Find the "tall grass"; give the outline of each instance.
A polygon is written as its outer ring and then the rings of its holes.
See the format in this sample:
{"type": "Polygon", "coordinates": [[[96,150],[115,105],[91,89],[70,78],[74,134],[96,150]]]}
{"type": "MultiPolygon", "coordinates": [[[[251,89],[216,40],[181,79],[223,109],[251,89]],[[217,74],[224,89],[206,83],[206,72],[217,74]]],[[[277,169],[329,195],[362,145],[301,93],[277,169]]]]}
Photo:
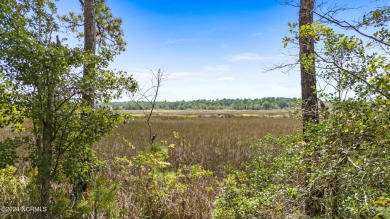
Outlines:
{"type": "MultiPolygon", "coordinates": [[[[300,123],[298,119],[275,113],[269,114],[256,114],[256,112],[229,113],[216,111],[197,114],[193,111],[180,114],[168,112],[152,118],[151,122],[153,134],[157,134],[157,153],[150,153],[149,129],[144,117],[138,116],[128,122],[119,124],[113,135],[102,140],[93,146],[99,158],[107,162],[107,166],[97,173],[94,178],[99,179],[110,179],[99,186],[92,186],[83,203],[81,214],[85,216],[99,214],[112,214],[114,218],[209,218],[213,209],[213,203],[219,190],[219,181],[226,176],[226,168],[230,166],[239,167],[239,164],[252,158],[259,150],[251,147],[251,141],[256,140],[268,134],[276,136],[296,133],[300,127],[300,123]],[[162,152],[158,152],[158,147],[162,147],[162,152]],[[95,203],[99,204],[98,212],[95,203]],[[90,209],[96,209],[93,214],[90,209]]],[[[69,183],[64,182],[61,192],[56,190],[56,200],[60,200],[60,196],[69,197],[69,183]]],[[[0,133],[1,140],[9,136],[11,131],[3,129],[0,133]]],[[[64,206],[58,205],[58,209],[67,209],[66,202],[64,206]]]]}
{"type": "MultiPolygon", "coordinates": [[[[194,118],[165,116],[152,118],[152,124],[153,134],[157,134],[156,141],[166,141],[170,143],[176,142],[172,132],[177,132],[180,136],[181,141],[186,141],[191,148],[191,163],[197,163],[219,174],[224,174],[224,165],[227,163],[237,165],[253,156],[255,151],[250,145],[251,141],[262,137],[269,133],[278,136],[284,134],[295,134],[300,127],[300,122],[295,118],[272,118],[258,117],[204,118],[206,117],[194,118]]],[[[103,140],[95,147],[99,154],[102,158],[111,160],[118,155],[130,157],[145,149],[149,142],[148,136],[149,136],[147,125],[144,118],[137,118],[125,124],[120,124],[116,130],[114,135],[103,140]],[[129,147],[130,142],[135,148],[129,147]]]]}
{"type": "Polygon", "coordinates": [[[242,162],[250,160],[259,150],[251,147],[251,142],[269,134],[276,136],[296,133],[300,127],[300,121],[295,118],[274,114],[268,115],[262,114],[255,116],[242,116],[238,114],[217,114],[213,115],[201,114],[195,116],[193,112],[179,115],[163,114],[152,118],[152,126],[153,134],[158,134],[155,142],[165,146],[167,150],[167,162],[171,165],[163,168],[158,165],[163,163],[151,154],[144,157],[149,145],[149,130],[145,118],[137,117],[127,123],[119,124],[113,136],[106,138],[94,146],[99,157],[108,163],[107,167],[100,174],[106,177],[114,179],[122,184],[117,197],[124,218],[132,218],[148,216],[155,218],[210,218],[214,200],[219,190],[217,181],[226,176],[226,168],[233,166],[237,168],[242,162]],[[115,166],[115,157],[125,157],[125,164],[120,171],[115,166]],[[194,176],[201,174],[203,170],[212,170],[215,175],[205,175],[199,178],[194,176]],[[162,177],[171,179],[166,182],[160,181],[162,177]],[[193,167],[202,168],[192,173],[193,167]],[[140,173],[140,168],[149,171],[140,173]],[[135,157],[139,157],[132,161],[127,160],[135,157]],[[177,189],[171,185],[180,185],[177,189]],[[182,191],[179,187],[186,188],[182,191]]]}

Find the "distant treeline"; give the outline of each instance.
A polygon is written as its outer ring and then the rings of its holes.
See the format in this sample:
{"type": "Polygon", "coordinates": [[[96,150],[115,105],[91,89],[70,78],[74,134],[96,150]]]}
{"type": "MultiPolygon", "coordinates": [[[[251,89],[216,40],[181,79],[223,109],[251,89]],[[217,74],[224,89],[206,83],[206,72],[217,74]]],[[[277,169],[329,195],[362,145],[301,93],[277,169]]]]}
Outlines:
{"type": "MultiPolygon", "coordinates": [[[[227,99],[205,100],[205,99],[189,101],[174,101],[176,102],[160,101],[156,102],[155,109],[168,110],[260,110],[283,109],[299,107],[299,104],[297,104],[298,98],[270,97],[255,99],[227,99]]],[[[126,102],[114,102],[108,103],[112,108],[118,110],[133,110],[150,109],[152,105],[148,102],[139,102],[130,101],[126,102]]]]}

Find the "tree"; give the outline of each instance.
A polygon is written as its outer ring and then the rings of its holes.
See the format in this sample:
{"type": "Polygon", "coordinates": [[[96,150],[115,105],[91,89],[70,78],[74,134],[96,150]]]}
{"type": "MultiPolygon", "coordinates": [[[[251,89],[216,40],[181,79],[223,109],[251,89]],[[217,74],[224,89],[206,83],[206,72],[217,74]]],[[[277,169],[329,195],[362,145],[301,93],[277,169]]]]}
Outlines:
{"type": "MultiPolygon", "coordinates": [[[[84,49],[86,52],[90,52],[91,54],[95,54],[96,52],[96,14],[95,10],[96,10],[95,0],[85,0],[84,4],[81,0],[81,2],[84,13],[84,49]]],[[[92,95],[91,97],[91,93],[93,93],[92,89],[93,89],[91,84],[90,87],[86,88],[86,89],[83,94],[83,98],[92,106],[94,106],[94,101],[92,95]]],[[[88,78],[91,74],[91,70],[93,70],[94,66],[92,65],[85,65],[84,68],[83,76],[88,78]]]]}
{"type": "Polygon", "coordinates": [[[302,116],[304,129],[302,130],[305,131],[305,127],[309,121],[310,122],[318,123],[318,103],[316,91],[316,80],[315,63],[314,46],[315,40],[311,35],[307,34],[307,30],[310,28],[313,23],[314,0],[300,0],[299,21],[299,46],[300,52],[299,56],[300,60],[301,81],[302,101],[302,116]]]}
{"type": "MultiPolygon", "coordinates": [[[[388,108],[389,90],[389,63],[388,59],[389,49],[387,43],[390,37],[388,31],[384,26],[388,25],[389,6],[377,6],[374,10],[365,14],[353,24],[346,21],[338,20],[329,14],[335,14],[331,11],[324,13],[320,11],[314,12],[329,24],[350,32],[344,33],[338,33],[333,29],[317,22],[299,29],[300,33],[315,40],[319,49],[314,51],[313,58],[317,69],[316,73],[327,86],[327,91],[317,91],[331,106],[331,110],[326,112],[327,116],[322,123],[308,124],[305,128],[304,136],[305,141],[306,173],[306,184],[308,191],[308,196],[313,198],[306,204],[309,215],[325,215],[330,218],[343,218],[358,214],[368,217],[368,212],[350,212],[342,210],[340,206],[346,208],[348,204],[353,205],[372,213],[368,203],[374,203],[379,197],[374,194],[386,193],[389,188],[382,186],[384,179],[389,177],[389,172],[382,169],[388,159],[384,159],[382,152],[389,150],[385,145],[387,141],[388,126],[379,127],[388,122],[389,114],[388,108]],[[357,188],[364,188],[372,192],[365,192],[357,188]],[[381,174],[381,179],[376,178],[375,174],[381,174]],[[365,33],[364,28],[370,29],[369,33],[365,33]],[[368,169],[362,167],[361,165],[368,165],[368,169]],[[357,178],[362,175],[371,177],[357,178]],[[351,193],[355,193],[355,197],[350,197],[351,193]],[[382,165],[376,162],[381,159],[382,165]],[[309,208],[312,202],[314,208],[309,208]],[[375,116],[372,110],[377,111],[375,116]],[[321,209],[313,211],[309,209],[321,209]],[[365,38],[360,40],[359,36],[365,38]]],[[[304,58],[302,64],[311,66],[314,61],[304,58]]],[[[340,8],[333,11],[342,11],[340,8]]]]}
{"type": "MultiPolygon", "coordinates": [[[[293,24],[289,23],[289,26],[293,29],[298,26],[298,31],[289,30],[291,33],[295,34],[296,39],[298,39],[299,49],[299,62],[285,65],[278,65],[268,70],[273,70],[287,67],[291,69],[297,64],[299,63],[301,76],[301,90],[302,112],[303,132],[305,132],[306,126],[310,123],[318,123],[319,119],[317,89],[315,49],[315,39],[310,32],[314,20],[315,6],[315,0],[299,0],[299,4],[297,0],[275,0],[279,3],[295,7],[299,7],[299,20],[298,24],[294,23],[293,24]]],[[[286,47],[288,43],[295,42],[295,40],[290,37],[284,37],[284,46],[286,47]]]]}
{"type": "MultiPolygon", "coordinates": [[[[86,1],[79,0],[83,10],[83,14],[77,14],[72,12],[67,15],[60,16],[61,20],[68,24],[69,29],[76,34],[79,39],[84,41],[84,51],[94,56],[97,52],[99,56],[103,57],[105,62],[113,61],[113,59],[116,55],[125,50],[125,43],[123,39],[123,31],[121,27],[122,20],[113,16],[108,6],[106,5],[105,0],[84,0],[86,1]],[[97,45],[99,49],[96,50],[97,45]]],[[[94,96],[94,91],[97,87],[92,83],[83,88],[83,99],[92,107],[94,107],[96,99],[94,96]]],[[[87,188],[89,179],[82,176],[74,176],[79,179],[75,179],[75,196],[79,197],[82,192],[87,188]]],[[[87,80],[91,77],[95,77],[93,72],[95,68],[94,62],[89,64],[84,65],[83,76],[87,80]]],[[[82,156],[80,160],[87,160],[90,158],[82,156]]]]}
{"type": "Polygon", "coordinates": [[[272,106],[270,102],[266,101],[265,100],[262,104],[262,107],[261,108],[265,110],[269,110],[271,107],[272,106]]]}
{"type": "MultiPolygon", "coordinates": [[[[96,9],[95,0],[85,0],[85,2],[80,1],[81,5],[83,9],[84,21],[84,51],[95,55],[96,51],[96,9]]],[[[88,188],[88,184],[83,177],[78,177],[80,178],[78,182],[75,182],[74,189],[74,196],[75,201],[79,199],[82,193],[88,188]]],[[[90,107],[94,107],[94,98],[92,97],[93,89],[93,85],[91,84],[83,90],[83,96],[84,101],[90,105],[90,107]]],[[[83,77],[86,78],[91,77],[93,69],[95,67],[93,63],[83,66],[83,77]]],[[[89,154],[85,161],[89,162],[89,154]]]]}
{"type": "Polygon", "coordinates": [[[124,92],[134,92],[136,85],[132,77],[127,76],[125,72],[115,72],[107,69],[109,61],[113,58],[115,53],[105,50],[96,56],[77,47],[73,48],[66,45],[61,45],[52,38],[53,33],[58,32],[60,28],[55,18],[57,14],[55,6],[50,0],[30,1],[7,0],[0,5],[0,50],[1,84],[0,101],[6,109],[14,109],[1,111],[1,117],[6,119],[1,121],[2,126],[11,124],[18,129],[19,124],[27,119],[32,121],[31,134],[28,143],[31,147],[30,154],[32,164],[38,168],[37,184],[40,196],[39,201],[36,205],[49,208],[47,212],[42,212],[41,218],[53,218],[50,199],[52,182],[63,183],[64,178],[70,181],[79,173],[88,172],[99,167],[99,163],[90,146],[103,137],[111,133],[116,124],[121,119],[120,115],[105,107],[97,109],[84,101],[83,94],[87,86],[94,85],[95,89],[91,93],[95,101],[106,103],[112,99],[117,98],[124,92]],[[90,73],[92,77],[83,77],[81,66],[94,66],[90,73]],[[87,163],[81,159],[73,158],[90,156],[91,160],[87,163]]]}
{"type": "MultiPolygon", "coordinates": [[[[300,0],[299,21],[299,54],[301,77],[302,105],[302,111],[303,133],[305,133],[309,124],[312,123],[319,123],[318,104],[316,84],[315,56],[314,49],[315,40],[312,35],[308,34],[308,30],[310,30],[313,23],[314,5],[315,0],[300,0]]],[[[308,185],[308,196],[306,202],[306,215],[313,216],[319,214],[322,208],[315,203],[316,196],[320,196],[322,194],[314,194],[310,187],[308,185]]],[[[312,170],[309,168],[314,159],[307,157],[308,174],[312,170]]],[[[306,184],[309,185],[309,179],[306,177],[306,184]]],[[[304,138],[307,143],[309,138],[304,138]]]]}
{"type": "MultiPolygon", "coordinates": [[[[386,44],[390,41],[390,33],[386,27],[389,23],[390,12],[389,7],[371,5],[374,9],[357,20],[363,21],[368,33],[364,33],[364,28],[358,22],[349,28],[342,29],[342,33],[338,33],[339,25],[334,29],[318,22],[306,26],[304,34],[316,40],[317,48],[315,52],[316,75],[329,89],[316,91],[331,106],[319,123],[307,122],[304,133],[294,136],[284,136],[277,138],[268,135],[257,143],[258,155],[245,167],[240,170],[232,171],[225,180],[224,188],[217,197],[214,213],[215,218],[339,218],[388,218],[390,210],[390,160],[388,156],[390,152],[390,69],[389,48],[386,44]]],[[[304,58],[303,63],[313,64],[312,60],[304,58]]],[[[299,30],[294,29],[293,33],[297,34],[299,30]]],[[[294,24],[294,28],[299,26],[294,24]]]]}

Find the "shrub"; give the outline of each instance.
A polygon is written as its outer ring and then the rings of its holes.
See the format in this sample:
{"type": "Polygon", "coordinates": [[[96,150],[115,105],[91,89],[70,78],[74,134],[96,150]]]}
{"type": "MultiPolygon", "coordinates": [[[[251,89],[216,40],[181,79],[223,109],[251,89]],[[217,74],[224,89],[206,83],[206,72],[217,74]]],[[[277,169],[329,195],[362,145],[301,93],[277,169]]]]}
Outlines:
{"type": "Polygon", "coordinates": [[[301,187],[303,171],[303,164],[301,161],[302,154],[300,152],[301,145],[296,144],[298,136],[285,136],[278,138],[269,135],[257,143],[258,152],[258,156],[252,160],[244,164],[243,170],[231,170],[227,177],[223,182],[220,188],[218,196],[215,201],[215,208],[212,214],[214,218],[285,218],[292,215],[300,214],[302,211],[302,197],[305,189],[301,187]]]}
{"type": "Polygon", "coordinates": [[[143,218],[147,217],[154,218],[200,218],[209,217],[211,210],[212,202],[215,192],[215,183],[212,172],[204,169],[199,165],[182,165],[178,168],[173,168],[172,164],[168,161],[169,156],[168,149],[172,149],[172,145],[168,146],[154,143],[148,149],[131,158],[122,157],[116,159],[115,164],[116,168],[120,171],[117,176],[122,183],[121,188],[120,198],[122,202],[121,216],[130,218],[139,217],[143,218]]]}
{"type": "Polygon", "coordinates": [[[304,135],[289,136],[277,138],[268,137],[258,142],[258,155],[245,166],[243,170],[233,170],[226,179],[215,202],[216,208],[213,212],[214,218],[245,218],[249,217],[268,218],[307,217],[304,210],[308,200],[320,210],[316,216],[320,218],[371,218],[377,215],[388,215],[387,199],[379,197],[387,197],[390,192],[390,162],[388,158],[389,132],[389,107],[381,101],[364,102],[356,100],[345,101],[333,103],[333,110],[324,121],[319,124],[308,126],[304,135]],[[386,203],[381,206],[381,200],[386,203]]]}
{"type": "MultiPolygon", "coordinates": [[[[4,206],[5,208],[12,207],[17,207],[28,206],[29,200],[29,193],[28,186],[32,180],[30,178],[19,174],[16,167],[12,166],[7,166],[0,170],[0,206],[4,206]]],[[[16,217],[21,217],[24,213],[20,211],[11,211],[5,210],[1,212],[3,217],[5,218],[13,216],[16,217]]]]}

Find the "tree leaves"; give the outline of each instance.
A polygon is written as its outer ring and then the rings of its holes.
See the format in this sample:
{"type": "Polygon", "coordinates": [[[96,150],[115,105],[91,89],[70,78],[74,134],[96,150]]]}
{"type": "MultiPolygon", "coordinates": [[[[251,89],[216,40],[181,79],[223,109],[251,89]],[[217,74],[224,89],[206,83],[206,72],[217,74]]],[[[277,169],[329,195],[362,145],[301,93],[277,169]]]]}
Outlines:
{"type": "MultiPolygon", "coordinates": [[[[54,3],[49,0],[20,1],[16,0],[5,0],[0,6],[0,106],[0,127],[12,124],[16,128],[20,128],[24,120],[28,119],[32,121],[31,133],[34,137],[29,140],[28,144],[32,145],[30,152],[32,164],[38,166],[38,180],[41,190],[41,205],[46,207],[51,181],[56,179],[59,175],[68,177],[69,181],[73,181],[79,178],[85,178],[88,173],[99,168],[102,164],[93,153],[91,145],[103,137],[111,134],[115,126],[122,116],[105,107],[95,109],[83,100],[82,92],[92,87],[94,100],[106,103],[114,98],[118,98],[125,92],[134,92],[137,86],[132,77],[125,72],[108,70],[108,65],[115,55],[121,51],[121,47],[112,47],[96,55],[78,48],[73,48],[65,44],[61,45],[53,36],[60,31],[60,26],[55,17],[58,15],[54,3]],[[90,77],[83,77],[81,67],[87,65],[95,66],[90,77]]],[[[6,163],[0,163],[0,167],[13,161],[16,155],[13,149],[23,144],[16,139],[3,141],[1,145],[11,146],[0,149],[0,153],[6,163]]],[[[120,27],[116,27],[118,42],[122,40],[120,33],[120,27]]],[[[74,13],[70,19],[63,17],[67,21],[76,20],[74,13]]],[[[103,12],[109,13],[106,7],[103,12]]]]}

